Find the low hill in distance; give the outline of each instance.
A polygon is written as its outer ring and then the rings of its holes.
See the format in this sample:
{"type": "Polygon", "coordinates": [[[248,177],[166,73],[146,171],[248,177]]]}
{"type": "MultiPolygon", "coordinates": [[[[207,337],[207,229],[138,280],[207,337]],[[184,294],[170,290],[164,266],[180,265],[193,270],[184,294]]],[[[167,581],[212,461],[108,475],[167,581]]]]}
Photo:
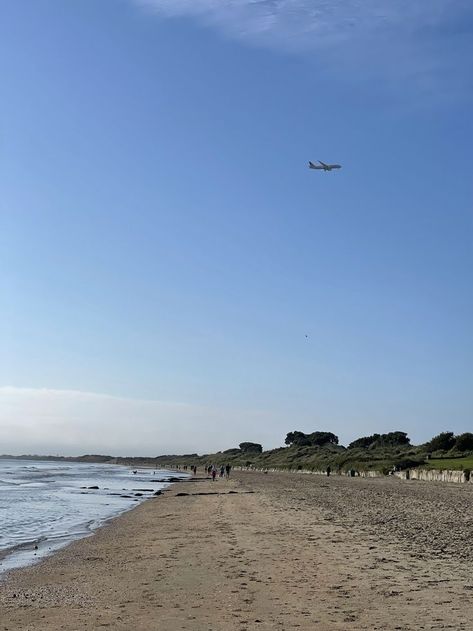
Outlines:
{"type": "MultiPolygon", "coordinates": [[[[338,437],[330,432],[318,431],[308,434],[298,431],[288,432],[285,441],[285,447],[264,451],[261,444],[250,442],[242,442],[239,446],[215,453],[200,455],[196,453],[177,455],[161,455],[154,458],[148,457],[117,457],[106,455],[87,455],[76,457],[26,455],[15,457],[22,459],[108,463],[127,465],[135,467],[145,466],[174,468],[194,465],[200,468],[208,464],[237,466],[267,469],[325,471],[329,466],[332,472],[363,471],[380,471],[387,474],[391,471],[419,467],[468,470],[473,469],[473,433],[466,433],[456,436],[451,432],[442,432],[423,445],[412,445],[407,433],[399,431],[362,437],[352,442],[346,447],[339,444],[338,437]]],[[[11,456],[0,456],[0,458],[14,458],[11,456]]]]}
{"type": "Polygon", "coordinates": [[[329,466],[332,472],[365,471],[380,471],[387,474],[393,471],[422,467],[442,469],[457,469],[468,470],[473,469],[473,433],[467,433],[456,436],[451,432],[444,432],[434,437],[425,444],[417,446],[412,445],[407,433],[399,431],[362,437],[352,442],[346,447],[339,445],[338,437],[330,432],[315,432],[308,434],[298,431],[287,433],[285,441],[286,447],[264,451],[261,445],[254,443],[240,443],[239,448],[232,448],[215,454],[176,456],[160,456],[153,460],[156,466],[181,466],[189,465],[204,466],[210,464],[220,465],[225,464],[263,469],[325,471],[329,466]]]}

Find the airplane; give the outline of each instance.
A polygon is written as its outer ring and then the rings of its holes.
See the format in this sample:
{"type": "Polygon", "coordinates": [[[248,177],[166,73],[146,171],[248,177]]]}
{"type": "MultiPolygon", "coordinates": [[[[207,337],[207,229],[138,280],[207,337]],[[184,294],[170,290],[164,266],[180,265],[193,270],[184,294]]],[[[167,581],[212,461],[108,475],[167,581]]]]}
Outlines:
{"type": "Polygon", "coordinates": [[[319,160],[319,164],[314,164],[313,162],[309,161],[309,168],[319,170],[330,171],[334,169],[340,169],[342,165],[336,164],[326,164],[319,160]]]}

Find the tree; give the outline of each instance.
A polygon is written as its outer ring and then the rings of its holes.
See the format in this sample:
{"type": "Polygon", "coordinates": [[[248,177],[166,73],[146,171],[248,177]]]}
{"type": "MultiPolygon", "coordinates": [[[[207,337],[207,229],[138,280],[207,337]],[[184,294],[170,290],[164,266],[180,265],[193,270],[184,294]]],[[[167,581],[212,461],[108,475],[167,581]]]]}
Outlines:
{"type": "Polygon", "coordinates": [[[473,450],[473,433],[467,432],[456,437],[455,448],[460,451],[468,451],[473,450]]]}
{"type": "Polygon", "coordinates": [[[241,449],[242,453],[262,453],[263,449],[261,444],[254,443],[250,442],[244,442],[239,444],[239,448],[241,449]]]}
{"type": "Polygon", "coordinates": [[[318,446],[322,446],[327,444],[331,444],[338,445],[339,440],[337,436],[330,432],[324,432],[318,431],[307,435],[311,445],[318,446]]]}
{"type": "Polygon", "coordinates": [[[431,439],[427,444],[428,448],[432,451],[447,451],[451,449],[455,444],[455,438],[453,432],[442,432],[431,439]]]}
{"type": "Polygon", "coordinates": [[[383,434],[378,434],[376,433],[370,436],[363,437],[356,440],[349,444],[348,449],[356,448],[360,448],[364,449],[368,448],[401,446],[410,444],[410,440],[406,432],[396,431],[383,434]]]}
{"type": "Polygon", "coordinates": [[[308,446],[323,446],[329,444],[337,445],[339,440],[337,436],[330,432],[325,432],[317,431],[310,434],[306,434],[300,431],[294,431],[288,433],[285,440],[285,445],[308,446]]]}
{"type": "Polygon", "coordinates": [[[309,439],[307,435],[302,432],[298,431],[294,431],[288,433],[285,440],[285,445],[291,445],[293,444],[299,446],[308,446],[311,444],[309,439]]]}
{"type": "Polygon", "coordinates": [[[410,440],[408,437],[406,432],[396,431],[394,432],[390,432],[386,434],[382,434],[379,440],[380,440],[383,446],[391,446],[410,445],[410,440]]]}
{"type": "Polygon", "coordinates": [[[363,449],[367,448],[379,439],[380,435],[378,434],[372,434],[374,435],[359,438],[352,442],[348,445],[348,449],[354,449],[359,448],[363,449]]]}

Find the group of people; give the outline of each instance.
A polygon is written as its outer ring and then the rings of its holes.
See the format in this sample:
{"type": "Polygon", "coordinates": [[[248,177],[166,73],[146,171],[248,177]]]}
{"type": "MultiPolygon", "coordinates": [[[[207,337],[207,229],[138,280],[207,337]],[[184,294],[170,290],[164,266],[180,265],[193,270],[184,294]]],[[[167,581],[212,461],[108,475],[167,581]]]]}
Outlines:
{"type": "MultiPolygon", "coordinates": [[[[212,478],[214,481],[217,477],[229,479],[230,478],[231,466],[230,464],[222,465],[217,467],[215,464],[204,465],[204,470],[207,476],[212,478]]],[[[175,465],[175,469],[186,471],[190,469],[193,475],[197,475],[197,466],[193,465],[175,465]]],[[[137,473],[134,470],[133,473],[137,473]]]]}
{"type": "Polygon", "coordinates": [[[221,479],[222,478],[226,477],[226,479],[230,479],[231,466],[230,464],[222,465],[218,468],[215,465],[211,464],[206,467],[206,472],[208,477],[211,477],[214,482],[217,477],[217,473],[221,479]]]}

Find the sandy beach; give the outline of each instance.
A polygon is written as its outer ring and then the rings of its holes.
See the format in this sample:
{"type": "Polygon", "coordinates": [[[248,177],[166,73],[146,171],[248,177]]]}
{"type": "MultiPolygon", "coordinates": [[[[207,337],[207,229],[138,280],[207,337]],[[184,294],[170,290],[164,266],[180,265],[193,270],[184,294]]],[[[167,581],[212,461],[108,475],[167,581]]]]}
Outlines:
{"type": "Polygon", "coordinates": [[[241,472],[228,481],[201,480],[176,484],[162,495],[113,520],[91,537],[78,541],[36,566],[12,572],[0,585],[0,631],[111,629],[141,631],[205,631],[269,629],[366,630],[473,629],[473,545],[473,485],[456,485],[400,481],[396,479],[355,479],[279,473],[267,474],[241,472]]]}

